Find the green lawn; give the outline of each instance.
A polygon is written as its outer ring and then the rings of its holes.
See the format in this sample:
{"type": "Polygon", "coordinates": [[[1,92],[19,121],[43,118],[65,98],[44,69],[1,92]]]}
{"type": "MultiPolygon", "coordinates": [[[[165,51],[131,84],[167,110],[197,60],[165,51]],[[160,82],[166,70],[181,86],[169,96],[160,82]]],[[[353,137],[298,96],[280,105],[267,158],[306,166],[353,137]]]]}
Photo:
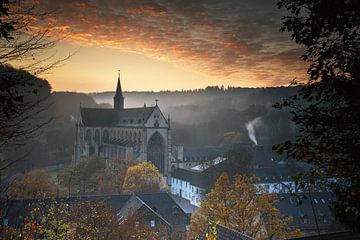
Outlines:
{"type": "Polygon", "coordinates": [[[47,171],[47,173],[55,182],[56,184],[57,182],[57,175],[59,171],[60,173],[61,169],[57,169],[55,170],[47,171]]]}

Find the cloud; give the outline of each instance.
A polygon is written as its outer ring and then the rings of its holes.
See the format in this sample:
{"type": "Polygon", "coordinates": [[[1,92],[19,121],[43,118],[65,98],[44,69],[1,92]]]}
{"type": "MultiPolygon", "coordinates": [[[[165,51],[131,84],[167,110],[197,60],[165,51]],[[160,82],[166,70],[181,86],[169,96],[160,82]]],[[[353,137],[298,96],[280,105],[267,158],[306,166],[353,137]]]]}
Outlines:
{"type": "Polygon", "coordinates": [[[305,78],[306,65],[299,60],[302,50],[292,43],[288,35],[279,31],[282,13],[277,9],[274,1],[264,0],[220,0],[124,0],[120,1],[114,0],[105,1],[95,0],[65,0],[61,1],[41,0],[39,5],[47,11],[57,10],[57,16],[47,21],[53,28],[62,30],[62,34],[67,35],[74,44],[89,46],[110,47],[125,51],[142,53],[154,58],[173,62],[187,68],[222,79],[239,80],[239,85],[268,86],[286,84],[296,76],[300,78],[305,78]]]}

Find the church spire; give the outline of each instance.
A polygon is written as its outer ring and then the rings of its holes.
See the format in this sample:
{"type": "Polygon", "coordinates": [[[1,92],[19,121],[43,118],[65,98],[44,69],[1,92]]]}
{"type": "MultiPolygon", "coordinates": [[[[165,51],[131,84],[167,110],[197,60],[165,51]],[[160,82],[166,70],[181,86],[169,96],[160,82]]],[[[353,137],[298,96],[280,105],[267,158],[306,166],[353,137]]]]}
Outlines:
{"type": "Polygon", "coordinates": [[[114,95],[120,95],[118,94],[122,95],[122,91],[120,79],[120,70],[118,70],[118,79],[117,83],[116,94],[114,95]]]}
{"type": "Polygon", "coordinates": [[[119,111],[124,109],[124,98],[122,93],[121,82],[120,70],[118,70],[118,78],[116,92],[114,98],[114,109],[119,111]]]}

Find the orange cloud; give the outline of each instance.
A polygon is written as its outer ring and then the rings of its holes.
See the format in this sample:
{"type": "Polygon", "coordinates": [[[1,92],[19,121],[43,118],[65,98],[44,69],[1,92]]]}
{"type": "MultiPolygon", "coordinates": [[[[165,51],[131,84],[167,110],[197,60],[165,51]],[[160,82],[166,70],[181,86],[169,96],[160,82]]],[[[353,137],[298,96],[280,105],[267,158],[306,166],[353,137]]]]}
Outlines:
{"type": "Polygon", "coordinates": [[[42,0],[39,6],[47,10],[58,9],[58,16],[47,20],[51,30],[56,32],[57,36],[66,36],[75,44],[83,46],[90,46],[111,47],[124,51],[141,53],[151,57],[176,63],[198,72],[216,77],[239,80],[239,84],[243,83],[261,86],[267,86],[285,84],[295,77],[305,78],[306,65],[299,60],[300,50],[290,42],[289,37],[279,32],[281,15],[269,1],[258,4],[250,0],[240,2],[235,0],[213,1],[200,0],[196,1],[184,0],[181,5],[171,1],[149,0],[100,1],[70,0],[58,1],[42,0]]]}

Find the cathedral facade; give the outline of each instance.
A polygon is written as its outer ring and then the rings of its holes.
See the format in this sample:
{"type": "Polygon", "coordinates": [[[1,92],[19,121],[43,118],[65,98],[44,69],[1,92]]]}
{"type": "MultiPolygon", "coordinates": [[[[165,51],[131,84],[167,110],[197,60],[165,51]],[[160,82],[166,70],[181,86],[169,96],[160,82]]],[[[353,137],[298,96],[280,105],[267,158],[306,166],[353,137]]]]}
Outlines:
{"type": "Polygon", "coordinates": [[[108,167],[114,161],[126,161],[129,157],[138,161],[142,161],[146,160],[152,162],[163,175],[168,176],[171,153],[170,119],[165,118],[156,101],[156,105],[149,107],[145,106],[137,108],[124,108],[124,98],[121,86],[120,76],[119,74],[114,101],[114,107],[110,109],[102,108],[86,108],[80,107],[80,116],[76,125],[76,134],[74,160],[76,161],[94,155],[104,159],[108,167]]]}

